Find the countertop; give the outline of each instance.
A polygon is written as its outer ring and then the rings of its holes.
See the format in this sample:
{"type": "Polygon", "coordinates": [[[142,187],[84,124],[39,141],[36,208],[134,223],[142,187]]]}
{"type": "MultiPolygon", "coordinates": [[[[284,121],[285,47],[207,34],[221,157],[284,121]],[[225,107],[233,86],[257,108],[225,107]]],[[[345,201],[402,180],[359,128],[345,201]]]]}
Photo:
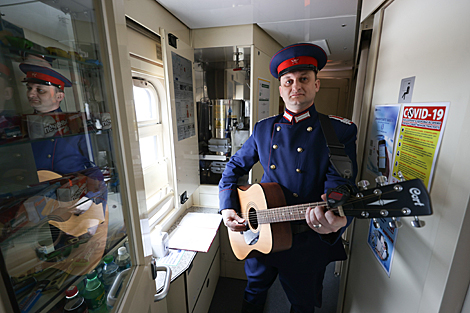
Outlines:
{"type": "MultiPolygon", "coordinates": [[[[197,253],[198,252],[192,251],[184,251],[182,256],[178,263],[174,266],[170,265],[171,272],[171,281],[173,281],[188,269],[190,266],[197,253]]],[[[180,216],[168,231],[169,237],[176,228],[182,219],[186,214],[191,212],[204,213],[218,213],[218,208],[213,208],[192,206],[185,211],[185,213],[180,216]]],[[[157,291],[160,291],[163,287],[165,276],[159,273],[156,280],[157,291]]],[[[158,260],[157,258],[157,265],[161,265],[158,260]]]]}

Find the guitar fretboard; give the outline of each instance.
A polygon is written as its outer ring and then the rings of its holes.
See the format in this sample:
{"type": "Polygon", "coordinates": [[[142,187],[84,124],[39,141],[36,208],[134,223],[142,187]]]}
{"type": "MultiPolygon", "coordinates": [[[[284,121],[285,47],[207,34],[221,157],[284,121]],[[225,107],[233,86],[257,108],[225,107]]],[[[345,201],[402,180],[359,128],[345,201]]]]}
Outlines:
{"type": "MultiPolygon", "coordinates": [[[[314,203],[311,203],[296,205],[282,207],[276,208],[271,208],[267,210],[262,210],[256,211],[256,217],[252,217],[257,221],[258,224],[267,224],[271,223],[292,221],[301,220],[305,219],[305,214],[308,207],[324,206],[327,202],[318,202],[314,203]]],[[[251,219],[251,216],[250,216],[244,218],[248,218],[251,219]]]]}

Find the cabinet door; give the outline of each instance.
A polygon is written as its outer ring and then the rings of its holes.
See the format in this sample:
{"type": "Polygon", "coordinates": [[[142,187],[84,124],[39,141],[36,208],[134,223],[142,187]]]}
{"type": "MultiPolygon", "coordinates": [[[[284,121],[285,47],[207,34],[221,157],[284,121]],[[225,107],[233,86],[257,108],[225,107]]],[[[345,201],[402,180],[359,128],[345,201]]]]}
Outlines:
{"type": "Polygon", "coordinates": [[[208,312],[218,282],[220,271],[220,249],[218,249],[215,257],[209,272],[205,280],[201,289],[197,302],[194,307],[192,313],[204,313],[208,312]]]}
{"type": "Polygon", "coordinates": [[[166,298],[168,311],[170,313],[174,313],[178,312],[182,313],[187,312],[187,301],[186,294],[185,277],[185,273],[173,281],[170,286],[170,290],[166,298]]]}
{"type": "Polygon", "coordinates": [[[192,267],[187,272],[187,288],[188,302],[189,312],[192,312],[194,307],[200,296],[206,282],[206,279],[211,268],[216,262],[219,269],[218,273],[220,273],[220,258],[216,257],[216,255],[219,256],[218,252],[219,250],[219,235],[217,235],[214,240],[208,252],[204,253],[198,252],[194,260],[193,259],[192,267]]]}

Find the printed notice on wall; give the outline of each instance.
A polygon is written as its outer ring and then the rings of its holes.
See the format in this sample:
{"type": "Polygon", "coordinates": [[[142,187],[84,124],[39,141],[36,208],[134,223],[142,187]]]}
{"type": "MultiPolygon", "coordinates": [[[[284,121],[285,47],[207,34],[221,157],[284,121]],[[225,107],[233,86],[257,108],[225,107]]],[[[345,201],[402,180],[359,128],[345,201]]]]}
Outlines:
{"type": "Polygon", "coordinates": [[[394,154],[391,179],[392,183],[399,181],[399,172],[403,175],[406,180],[417,178],[421,179],[429,191],[434,170],[436,160],[439,150],[447,118],[450,103],[417,103],[404,105],[400,119],[394,154]]]}
{"type": "Polygon", "coordinates": [[[258,110],[258,120],[261,120],[267,117],[269,117],[269,113],[270,91],[270,81],[260,78],[258,78],[259,85],[258,110]]]}
{"type": "Polygon", "coordinates": [[[399,229],[390,227],[389,223],[389,219],[378,218],[376,224],[371,220],[369,229],[368,244],[372,251],[383,268],[389,277],[390,277],[391,266],[395,249],[394,248],[396,241],[398,230],[399,229]]]}
{"type": "MultiPolygon", "coordinates": [[[[376,105],[374,109],[374,114],[367,143],[368,143],[368,152],[367,171],[371,173],[375,176],[386,176],[388,180],[390,176],[397,127],[397,123],[399,119],[401,106],[400,104],[393,104],[389,105],[376,105]]],[[[391,266],[394,254],[394,248],[398,229],[389,227],[390,218],[381,218],[376,221],[371,220],[369,230],[368,243],[373,253],[389,277],[390,277],[391,266]]]]}
{"type": "Polygon", "coordinates": [[[399,104],[394,104],[392,105],[376,105],[374,109],[374,114],[368,140],[368,159],[366,167],[368,171],[372,173],[375,176],[383,175],[390,179],[389,175],[391,171],[391,167],[393,156],[393,152],[397,123],[399,117],[401,105],[399,104]]]}
{"type": "Polygon", "coordinates": [[[173,75],[174,91],[175,97],[176,119],[177,125],[178,141],[194,136],[195,134],[194,103],[193,98],[192,66],[192,62],[189,60],[184,58],[173,52],[172,53],[173,75]]]}

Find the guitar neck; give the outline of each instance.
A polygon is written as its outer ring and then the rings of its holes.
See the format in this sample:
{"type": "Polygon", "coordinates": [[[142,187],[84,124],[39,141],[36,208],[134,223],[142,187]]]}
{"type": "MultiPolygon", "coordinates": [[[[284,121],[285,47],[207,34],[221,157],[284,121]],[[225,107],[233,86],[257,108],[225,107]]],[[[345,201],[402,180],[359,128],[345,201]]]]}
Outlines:
{"type": "MultiPolygon", "coordinates": [[[[360,191],[343,202],[338,196],[334,190],[330,193],[329,204],[333,203],[333,208],[327,209],[341,216],[347,216],[359,218],[375,218],[432,215],[432,207],[430,198],[425,185],[419,178],[360,191]],[[338,199],[342,201],[333,202],[338,199]]],[[[319,206],[329,207],[326,202],[320,202],[276,207],[285,203],[285,198],[278,199],[282,191],[275,182],[251,185],[244,189],[239,188],[240,207],[242,212],[241,217],[248,221],[255,229],[257,224],[267,224],[301,220],[305,220],[307,208],[319,206]]]]}
{"type": "Polygon", "coordinates": [[[324,206],[327,202],[317,202],[315,203],[311,203],[295,205],[276,208],[271,208],[267,210],[263,210],[257,211],[257,222],[260,224],[267,224],[281,222],[293,221],[300,220],[304,220],[306,211],[308,207],[324,206]]]}

